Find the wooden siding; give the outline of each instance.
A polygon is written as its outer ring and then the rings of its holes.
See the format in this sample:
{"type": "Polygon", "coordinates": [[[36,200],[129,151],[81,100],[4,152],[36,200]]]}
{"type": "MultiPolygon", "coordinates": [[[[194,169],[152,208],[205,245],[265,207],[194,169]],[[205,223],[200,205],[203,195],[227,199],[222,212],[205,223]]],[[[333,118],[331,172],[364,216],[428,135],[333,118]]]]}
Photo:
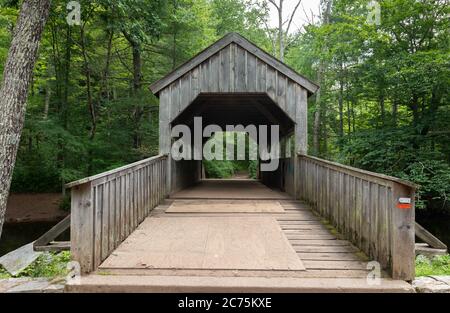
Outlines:
{"type": "Polygon", "coordinates": [[[267,93],[270,97],[292,120],[296,121],[297,114],[305,114],[306,110],[307,90],[277,70],[235,43],[232,43],[191,70],[162,90],[160,96],[160,102],[164,115],[162,121],[172,121],[201,93],[267,93]],[[168,111],[165,106],[169,107],[168,111]]]}
{"type": "MultiPolygon", "coordinates": [[[[227,54],[225,50],[225,56],[217,58],[219,52],[231,44],[237,44],[245,50],[272,67],[276,69],[307,90],[310,94],[314,94],[318,90],[319,86],[305,77],[301,75],[285,64],[264,51],[237,33],[230,33],[225,36],[183,64],[179,67],[151,85],[150,88],[154,94],[158,94],[169,85],[178,80],[187,73],[197,67],[202,63],[209,62],[220,70],[221,65],[216,65],[218,60],[222,65],[224,60],[235,60],[235,54],[227,54]]],[[[254,66],[253,61],[257,60],[252,58],[248,59],[238,58],[238,62],[243,64],[245,60],[246,69],[242,66],[230,74],[233,75],[240,71],[250,69],[248,77],[253,78],[253,73],[257,74],[254,70],[259,68],[254,66]]],[[[218,80],[215,79],[210,82],[213,85],[219,81],[227,82],[228,78],[222,80],[221,72],[214,72],[219,76],[218,80]]],[[[249,84],[246,89],[251,90],[257,80],[254,81],[250,79],[245,82],[249,84]]],[[[240,80],[245,76],[238,76],[237,79],[240,80]]],[[[234,76],[230,78],[234,81],[234,76]]],[[[242,51],[238,51],[240,54],[242,51]]]]}

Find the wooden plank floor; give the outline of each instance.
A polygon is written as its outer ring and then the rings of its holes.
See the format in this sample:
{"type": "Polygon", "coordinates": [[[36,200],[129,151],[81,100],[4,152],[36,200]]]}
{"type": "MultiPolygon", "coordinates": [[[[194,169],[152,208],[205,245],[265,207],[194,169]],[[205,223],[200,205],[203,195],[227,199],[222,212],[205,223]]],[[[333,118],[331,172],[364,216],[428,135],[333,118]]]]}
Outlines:
{"type": "MultiPolygon", "coordinates": [[[[367,278],[367,257],[348,241],[339,239],[339,235],[332,231],[310,209],[304,202],[289,200],[277,200],[284,209],[284,213],[234,213],[167,213],[166,211],[174,201],[184,201],[186,200],[169,199],[163,204],[158,207],[151,213],[150,217],[206,217],[266,216],[270,216],[276,220],[292,247],[304,264],[306,271],[291,272],[273,271],[271,273],[259,271],[233,271],[233,276],[272,276],[295,277],[319,277],[342,278],[348,277],[359,278],[367,278]]],[[[216,275],[221,276],[231,274],[225,270],[206,271],[196,271],[180,269],[176,271],[151,269],[152,270],[120,269],[120,274],[132,274],[137,272],[158,275],[164,274],[177,275],[187,275],[194,274],[199,276],[216,275]]],[[[228,200],[235,204],[253,200],[228,200]]],[[[207,200],[219,203],[228,201],[226,200],[207,200]]],[[[201,199],[193,200],[202,203],[201,199]]],[[[382,277],[388,277],[385,272],[382,277]]]]}
{"type": "Polygon", "coordinates": [[[340,239],[338,234],[323,223],[304,203],[290,200],[278,200],[284,209],[284,213],[166,213],[167,208],[176,200],[172,199],[157,207],[148,218],[152,219],[178,217],[244,217],[261,216],[273,218],[280,228],[298,257],[302,262],[306,270],[296,270],[210,269],[206,268],[198,269],[178,268],[174,269],[140,268],[135,267],[115,268],[104,266],[92,274],[82,277],[80,283],[66,285],[66,291],[71,292],[226,292],[365,292],[414,292],[412,286],[403,281],[392,280],[384,271],[379,285],[372,285],[367,283],[367,260],[361,252],[347,241],[340,239]]]}
{"type": "Polygon", "coordinates": [[[367,257],[348,241],[339,239],[339,234],[326,227],[319,217],[313,214],[309,206],[304,203],[295,201],[279,201],[285,210],[285,214],[277,217],[277,221],[299,257],[303,262],[307,270],[332,271],[352,271],[352,276],[359,274],[362,276],[367,276],[367,257]]]}

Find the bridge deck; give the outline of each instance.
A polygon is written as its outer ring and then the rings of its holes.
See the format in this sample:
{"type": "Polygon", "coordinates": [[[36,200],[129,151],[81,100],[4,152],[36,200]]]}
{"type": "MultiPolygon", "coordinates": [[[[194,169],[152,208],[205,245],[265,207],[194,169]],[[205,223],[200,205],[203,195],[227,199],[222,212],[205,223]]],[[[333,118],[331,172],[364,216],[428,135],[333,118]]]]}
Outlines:
{"type": "MultiPolygon", "coordinates": [[[[392,280],[383,272],[381,286],[367,285],[367,258],[348,241],[339,239],[339,235],[312,212],[306,203],[281,198],[276,200],[170,199],[152,211],[151,215],[105,260],[96,273],[83,277],[81,285],[68,287],[68,291],[122,291],[126,290],[144,291],[290,291],[411,291],[410,285],[405,282],[392,280]],[[271,284],[261,278],[275,280],[271,284]],[[266,208],[272,206],[277,209],[271,211],[266,208]],[[201,289],[210,285],[210,290],[201,289]]],[[[244,193],[251,194],[252,189],[264,189],[256,183],[248,181],[244,193]]],[[[203,185],[197,187],[196,192],[202,191],[203,185]]]]}

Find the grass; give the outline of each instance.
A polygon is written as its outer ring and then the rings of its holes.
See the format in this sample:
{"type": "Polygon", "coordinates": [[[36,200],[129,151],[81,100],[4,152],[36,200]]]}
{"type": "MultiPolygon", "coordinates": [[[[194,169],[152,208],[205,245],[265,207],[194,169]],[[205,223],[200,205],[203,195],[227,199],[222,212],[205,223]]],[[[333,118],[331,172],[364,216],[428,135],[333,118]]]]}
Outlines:
{"type": "Polygon", "coordinates": [[[59,253],[45,253],[41,255],[31,264],[24,270],[19,274],[15,276],[10,275],[5,269],[0,266],[0,279],[27,277],[37,278],[40,277],[51,278],[64,277],[68,272],[67,268],[67,264],[70,260],[70,252],[61,252],[59,253]]]}
{"type": "Polygon", "coordinates": [[[417,256],[416,261],[416,277],[424,276],[437,275],[450,275],[450,254],[446,254],[448,255],[436,256],[430,260],[426,257],[422,255],[417,256]]]}

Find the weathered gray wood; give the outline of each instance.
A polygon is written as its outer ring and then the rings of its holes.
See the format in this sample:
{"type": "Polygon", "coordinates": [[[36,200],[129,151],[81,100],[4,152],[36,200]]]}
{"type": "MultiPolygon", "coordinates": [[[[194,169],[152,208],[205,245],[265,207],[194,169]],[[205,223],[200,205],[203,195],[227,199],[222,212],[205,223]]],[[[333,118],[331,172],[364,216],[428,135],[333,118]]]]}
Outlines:
{"type": "Polygon", "coordinates": [[[292,69],[272,56],[262,50],[238,34],[234,33],[230,33],[206,49],[178,68],[150,86],[150,88],[154,94],[157,94],[173,82],[202,63],[221,50],[233,43],[238,45],[274,68],[300,85],[311,93],[315,93],[319,87],[317,85],[301,75],[297,73],[292,69]]]}
{"type": "Polygon", "coordinates": [[[379,210],[378,215],[378,243],[377,241],[379,255],[378,260],[383,268],[388,267],[389,263],[389,258],[390,254],[389,249],[390,231],[391,227],[391,221],[389,217],[389,199],[392,197],[389,195],[388,188],[384,186],[379,186],[379,191],[378,206],[379,210]]]}
{"type": "Polygon", "coordinates": [[[430,247],[428,244],[424,243],[416,243],[415,246],[415,252],[416,256],[420,255],[424,255],[430,259],[434,258],[435,256],[439,256],[448,254],[448,253],[447,249],[439,249],[430,247]]]}
{"type": "Polygon", "coordinates": [[[179,80],[170,85],[170,100],[169,121],[171,121],[177,117],[180,110],[180,86],[181,80],[179,80]]]}
{"type": "Polygon", "coordinates": [[[229,92],[231,91],[230,84],[230,68],[231,64],[230,59],[231,58],[230,53],[230,46],[228,46],[228,47],[221,50],[220,53],[220,76],[219,91],[224,93],[229,92]]]}
{"type": "Polygon", "coordinates": [[[300,245],[298,246],[293,246],[293,247],[296,252],[307,253],[316,253],[320,252],[329,253],[354,253],[358,252],[358,249],[354,247],[350,246],[328,246],[306,245],[300,245]]]}
{"type": "Polygon", "coordinates": [[[342,260],[305,260],[304,263],[307,269],[334,269],[357,270],[367,270],[367,262],[363,262],[358,260],[354,261],[342,260]]]}
{"type": "Polygon", "coordinates": [[[101,262],[108,257],[109,253],[109,216],[110,212],[109,201],[109,183],[107,183],[102,186],[102,190],[103,196],[102,195],[101,218],[101,222],[100,220],[102,230],[101,233],[101,262]]]}
{"type": "Polygon", "coordinates": [[[94,213],[94,195],[91,184],[90,182],[73,187],[71,191],[71,254],[73,259],[79,262],[82,273],[88,273],[94,269],[94,213]]]}
{"type": "Polygon", "coordinates": [[[392,275],[394,279],[399,279],[408,281],[412,281],[415,277],[415,224],[414,191],[407,186],[397,183],[393,184],[392,196],[393,194],[392,205],[392,245],[391,249],[392,259],[392,275]],[[399,198],[410,198],[412,202],[411,208],[407,209],[398,209],[397,204],[399,198]]]}
{"type": "Polygon", "coordinates": [[[220,54],[215,54],[210,58],[209,69],[209,88],[207,88],[211,91],[217,91],[219,90],[220,80],[220,54]]]}
{"type": "Polygon", "coordinates": [[[296,104],[297,102],[295,120],[296,124],[295,128],[296,148],[296,152],[303,154],[307,154],[307,145],[308,147],[307,140],[308,136],[307,113],[307,91],[296,84],[296,104]]]}
{"type": "Polygon", "coordinates": [[[182,79],[180,79],[180,89],[179,102],[180,100],[179,110],[177,113],[177,115],[181,112],[190,104],[193,99],[191,99],[191,76],[192,72],[190,72],[182,77],[182,79]]]}
{"type": "Polygon", "coordinates": [[[379,260],[378,249],[379,243],[378,239],[379,233],[378,217],[379,207],[378,198],[379,194],[378,187],[380,186],[374,183],[370,183],[370,224],[371,222],[370,229],[370,256],[374,259],[379,260]]]}
{"type": "Polygon", "coordinates": [[[108,243],[109,243],[108,250],[108,254],[110,254],[113,250],[115,246],[115,237],[117,230],[115,226],[115,209],[116,211],[115,204],[115,189],[116,179],[114,179],[110,182],[108,191],[109,195],[109,204],[108,202],[109,208],[109,234],[108,243]]]}
{"type": "Polygon", "coordinates": [[[257,69],[256,64],[257,58],[253,55],[249,53],[246,53],[246,65],[247,69],[246,71],[247,75],[246,80],[247,78],[247,86],[246,91],[249,92],[256,92],[257,74],[257,69]]]}
{"type": "Polygon", "coordinates": [[[328,252],[306,253],[298,252],[297,254],[302,260],[329,261],[360,261],[355,255],[354,253],[338,253],[328,252]]]}
{"type": "Polygon", "coordinates": [[[105,258],[109,256],[112,252],[147,216],[153,208],[159,204],[166,196],[166,177],[163,177],[167,162],[167,156],[157,156],[120,169],[97,175],[93,178],[85,179],[86,183],[76,184],[72,188],[72,210],[71,237],[73,258],[81,264],[83,273],[87,273],[96,269],[105,258]]]}
{"type": "MultiPolygon", "coordinates": [[[[200,88],[199,79],[200,71],[198,67],[194,69],[193,69],[190,74],[190,94],[189,103],[190,103],[197,97],[200,92],[200,88]]],[[[161,100],[161,95],[160,98],[161,100]]]]}
{"type": "Polygon", "coordinates": [[[361,238],[362,240],[361,247],[362,251],[368,255],[370,254],[369,248],[370,246],[370,229],[371,231],[370,224],[370,182],[365,180],[361,183],[363,184],[362,195],[362,226],[361,231],[362,229],[362,234],[361,238]]]}
{"type": "Polygon", "coordinates": [[[257,79],[256,77],[257,85],[256,87],[258,92],[266,92],[266,78],[267,64],[262,61],[258,59],[256,59],[256,67],[257,74],[256,72],[257,79]]]}
{"type": "Polygon", "coordinates": [[[277,87],[276,82],[277,76],[276,78],[277,73],[275,69],[273,67],[267,66],[266,73],[266,87],[267,93],[275,102],[276,100],[276,91],[277,87]]]}
{"type": "MultiPolygon", "coordinates": [[[[103,189],[103,185],[98,186],[93,186],[95,195],[94,200],[95,205],[94,222],[94,262],[93,267],[96,268],[100,265],[102,261],[102,257],[101,253],[102,249],[102,209],[103,189]]],[[[78,226],[73,226],[76,227],[78,226]]]]}
{"type": "Polygon", "coordinates": [[[287,77],[284,76],[279,74],[277,84],[278,82],[277,91],[277,97],[278,105],[285,111],[287,111],[286,102],[286,97],[287,81],[287,77]]]}
{"type": "MultiPolygon", "coordinates": [[[[347,240],[351,241],[373,260],[379,261],[383,269],[389,268],[394,279],[411,280],[414,276],[414,203],[407,209],[399,209],[397,205],[400,197],[414,199],[415,185],[411,183],[402,181],[396,178],[369,172],[308,156],[300,155],[298,167],[301,171],[300,180],[302,198],[312,205],[318,213],[329,220],[343,236],[347,240]],[[321,208],[324,203],[327,209],[321,208]]],[[[311,248],[303,252],[312,252],[311,248]]]]}
{"type": "Polygon", "coordinates": [[[36,251],[49,251],[45,248],[50,248],[49,244],[70,227],[71,219],[70,215],[68,215],[68,216],[54,226],[47,232],[37,239],[33,244],[33,249],[36,251]]]}
{"type": "Polygon", "coordinates": [[[162,158],[167,159],[167,158],[166,154],[161,154],[161,155],[142,160],[113,170],[96,175],[89,177],[73,182],[69,183],[64,186],[67,188],[72,188],[75,186],[80,185],[97,180],[104,178],[108,179],[107,178],[117,174],[122,175],[120,174],[129,170],[133,170],[133,169],[150,163],[159,161],[162,158]]]}
{"type": "Polygon", "coordinates": [[[246,51],[238,46],[237,46],[235,50],[235,66],[236,68],[234,73],[235,75],[235,92],[246,92],[247,90],[247,76],[246,55],[246,51]]]}
{"type": "Polygon", "coordinates": [[[396,182],[410,187],[415,189],[419,186],[411,182],[400,179],[399,178],[382,174],[368,171],[353,167],[322,159],[308,155],[304,154],[302,155],[311,162],[316,162],[324,166],[338,171],[343,172],[356,177],[372,181],[381,185],[387,186],[391,186],[390,182],[396,182]]]}
{"type": "Polygon", "coordinates": [[[60,242],[51,242],[47,245],[43,246],[38,246],[34,247],[34,251],[41,252],[53,252],[70,251],[71,249],[71,242],[69,241],[62,241],[60,242]]]}

